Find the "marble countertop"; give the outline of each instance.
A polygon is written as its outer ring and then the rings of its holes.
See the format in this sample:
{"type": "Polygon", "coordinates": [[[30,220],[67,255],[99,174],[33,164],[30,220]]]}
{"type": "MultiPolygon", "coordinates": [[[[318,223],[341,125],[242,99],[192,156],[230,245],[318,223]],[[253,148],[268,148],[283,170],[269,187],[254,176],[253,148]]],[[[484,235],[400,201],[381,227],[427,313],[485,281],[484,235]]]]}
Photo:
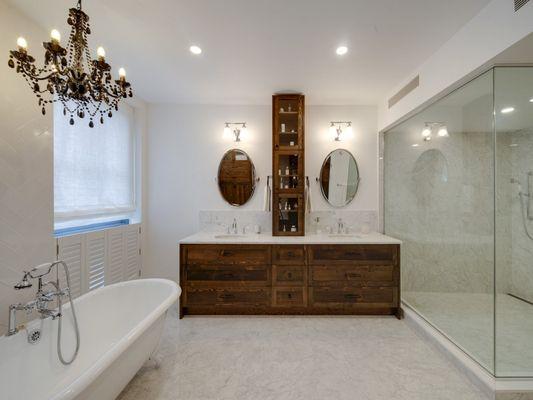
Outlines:
{"type": "Polygon", "coordinates": [[[180,244],[230,244],[234,243],[239,244],[401,244],[400,240],[376,232],[372,232],[368,234],[343,234],[339,235],[333,234],[309,234],[305,236],[272,236],[271,233],[259,234],[248,234],[244,235],[236,234],[228,234],[209,232],[199,232],[180,240],[180,244]]]}

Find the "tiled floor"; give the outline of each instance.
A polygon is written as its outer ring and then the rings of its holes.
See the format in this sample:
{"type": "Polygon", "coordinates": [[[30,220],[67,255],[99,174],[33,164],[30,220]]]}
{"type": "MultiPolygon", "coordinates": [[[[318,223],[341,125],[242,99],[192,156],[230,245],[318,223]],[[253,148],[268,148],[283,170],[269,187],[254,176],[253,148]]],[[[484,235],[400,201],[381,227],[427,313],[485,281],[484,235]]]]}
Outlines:
{"type": "Polygon", "coordinates": [[[485,396],[439,353],[421,338],[404,322],[393,318],[365,317],[191,317],[178,321],[174,310],[169,316],[159,353],[162,359],[160,368],[143,367],[120,396],[118,400],[213,400],[299,400],[379,400],[485,400],[485,396]]]}
{"type": "Polygon", "coordinates": [[[494,296],[489,294],[476,293],[403,292],[403,297],[411,306],[460,346],[481,364],[491,371],[494,371],[494,350],[496,346],[496,372],[498,376],[507,377],[525,377],[533,375],[533,347],[531,343],[533,336],[533,305],[524,302],[506,294],[498,294],[496,298],[496,322],[494,318],[494,296]]]}

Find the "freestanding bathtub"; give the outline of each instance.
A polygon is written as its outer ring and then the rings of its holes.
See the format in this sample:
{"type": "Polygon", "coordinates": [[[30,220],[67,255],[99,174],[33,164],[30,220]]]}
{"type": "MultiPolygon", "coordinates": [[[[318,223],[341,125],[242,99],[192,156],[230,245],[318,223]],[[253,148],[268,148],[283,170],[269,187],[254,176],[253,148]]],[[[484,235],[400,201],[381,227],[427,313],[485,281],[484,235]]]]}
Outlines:
{"type": "MultiPolygon", "coordinates": [[[[10,337],[0,337],[0,399],[5,400],[114,400],[157,347],[162,331],[167,310],[177,299],[181,292],[179,286],[172,281],[161,279],[145,279],[118,283],[87,293],[74,300],[80,332],[80,349],[76,360],[69,366],[61,365],[57,355],[57,322],[50,319],[32,321],[27,329],[42,327],[42,339],[36,344],[28,344],[26,329],[10,337]]],[[[75,338],[70,306],[66,305],[63,310],[62,346],[64,358],[70,359],[75,347],[75,338]]]]}

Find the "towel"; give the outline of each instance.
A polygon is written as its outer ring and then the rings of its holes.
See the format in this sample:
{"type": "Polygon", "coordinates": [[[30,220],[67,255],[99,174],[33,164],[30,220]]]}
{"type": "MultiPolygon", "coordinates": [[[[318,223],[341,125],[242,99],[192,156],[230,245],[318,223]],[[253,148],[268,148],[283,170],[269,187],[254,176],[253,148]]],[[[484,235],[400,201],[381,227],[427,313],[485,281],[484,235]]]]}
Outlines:
{"type": "Polygon", "coordinates": [[[270,181],[271,183],[271,178],[272,177],[268,176],[267,181],[264,192],[264,211],[269,212],[271,211],[272,195],[271,186],[270,181]]]}
{"type": "Polygon", "coordinates": [[[309,177],[306,176],[305,187],[304,195],[305,205],[305,211],[308,213],[312,213],[311,192],[309,180],[309,177]]]}

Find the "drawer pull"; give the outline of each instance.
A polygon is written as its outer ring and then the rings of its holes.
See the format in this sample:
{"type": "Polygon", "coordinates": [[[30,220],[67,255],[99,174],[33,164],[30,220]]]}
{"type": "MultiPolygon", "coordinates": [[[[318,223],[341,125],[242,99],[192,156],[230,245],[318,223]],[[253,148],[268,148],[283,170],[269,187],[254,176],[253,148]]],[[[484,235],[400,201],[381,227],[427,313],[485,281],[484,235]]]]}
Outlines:
{"type": "Polygon", "coordinates": [[[232,273],[223,273],[222,276],[224,278],[234,278],[234,274],[232,273]]]}
{"type": "Polygon", "coordinates": [[[287,257],[293,258],[295,257],[295,253],[291,251],[290,251],[286,253],[287,255],[287,257]]]}
{"type": "Polygon", "coordinates": [[[232,254],[233,253],[227,250],[222,250],[220,254],[223,257],[231,256],[232,254]]]}
{"type": "Polygon", "coordinates": [[[361,298],[361,296],[357,294],[344,294],[344,298],[347,300],[355,300],[361,298]]]}
{"type": "Polygon", "coordinates": [[[287,274],[287,278],[290,279],[292,279],[292,272],[288,272],[287,274]]]}
{"type": "Polygon", "coordinates": [[[345,255],[351,257],[360,255],[359,254],[359,253],[354,251],[348,251],[350,252],[346,252],[345,255]]]}
{"type": "Polygon", "coordinates": [[[223,294],[219,297],[223,300],[230,300],[235,298],[235,295],[231,294],[223,294]]]}
{"type": "Polygon", "coordinates": [[[288,299],[292,299],[292,293],[288,293],[287,295],[288,299]]]}
{"type": "Polygon", "coordinates": [[[356,278],[361,278],[362,275],[359,273],[350,272],[346,272],[345,276],[346,276],[347,279],[356,278]]]}

